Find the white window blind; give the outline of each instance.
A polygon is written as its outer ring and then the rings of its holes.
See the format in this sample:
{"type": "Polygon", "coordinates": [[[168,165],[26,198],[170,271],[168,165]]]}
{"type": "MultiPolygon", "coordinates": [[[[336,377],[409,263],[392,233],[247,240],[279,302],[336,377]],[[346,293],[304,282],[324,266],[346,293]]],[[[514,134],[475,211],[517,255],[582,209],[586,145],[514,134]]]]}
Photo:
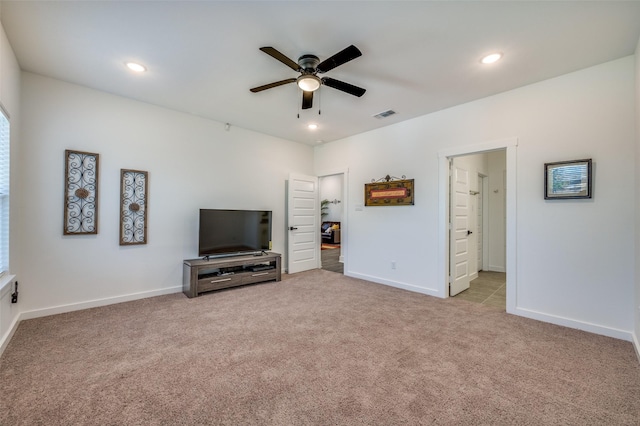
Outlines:
{"type": "Polygon", "coordinates": [[[9,215],[10,163],[10,126],[8,117],[2,108],[0,108],[0,275],[8,272],[9,264],[9,215]]]}

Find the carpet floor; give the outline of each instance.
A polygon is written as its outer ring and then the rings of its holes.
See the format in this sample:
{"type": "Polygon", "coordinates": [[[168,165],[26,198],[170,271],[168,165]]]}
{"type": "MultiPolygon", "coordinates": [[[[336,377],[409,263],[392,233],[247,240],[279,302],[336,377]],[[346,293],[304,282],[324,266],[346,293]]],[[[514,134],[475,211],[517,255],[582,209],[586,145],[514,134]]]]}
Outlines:
{"type": "Polygon", "coordinates": [[[631,343],[514,316],[485,306],[451,298],[443,300],[318,270],[283,277],[282,282],[259,284],[206,294],[194,299],[174,294],[36,319],[22,321],[0,360],[0,425],[419,425],[638,425],[640,417],[640,367],[631,343]]]}

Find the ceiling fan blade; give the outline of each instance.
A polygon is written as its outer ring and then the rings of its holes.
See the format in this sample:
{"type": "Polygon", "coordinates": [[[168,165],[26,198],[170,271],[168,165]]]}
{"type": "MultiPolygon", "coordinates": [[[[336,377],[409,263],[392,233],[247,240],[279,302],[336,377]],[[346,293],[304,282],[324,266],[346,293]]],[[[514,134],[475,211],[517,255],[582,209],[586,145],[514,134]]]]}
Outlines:
{"type": "Polygon", "coordinates": [[[289,79],[283,80],[276,82],[275,82],[261,86],[255,87],[250,89],[251,92],[255,93],[268,89],[291,83],[296,82],[296,78],[291,78],[289,79]]]}
{"type": "Polygon", "coordinates": [[[274,48],[272,47],[261,47],[260,50],[267,54],[286,65],[295,71],[300,71],[300,66],[295,62],[274,48]]]}
{"type": "Polygon", "coordinates": [[[316,68],[318,72],[323,73],[328,71],[337,67],[362,55],[359,49],[353,45],[351,45],[329,58],[320,63],[316,68]]]}
{"type": "Polygon", "coordinates": [[[327,86],[347,93],[355,96],[360,97],[366,92],[366,89],[361,88],[348,83],[331,78],[327,77],[322,78],[322,83],[327,86]]]}
{"type": "Polygon", "coordinates": [[[313,92],[311,91],[303,91],[302,105],[302,109],[308,109],[312,107],[313,99],[313,92]]]}

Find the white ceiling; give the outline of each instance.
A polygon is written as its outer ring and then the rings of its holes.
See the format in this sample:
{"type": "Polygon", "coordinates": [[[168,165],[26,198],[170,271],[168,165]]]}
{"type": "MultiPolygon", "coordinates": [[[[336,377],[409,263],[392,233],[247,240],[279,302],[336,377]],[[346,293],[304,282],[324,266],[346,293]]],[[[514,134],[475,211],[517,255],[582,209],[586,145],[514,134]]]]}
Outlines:
{"type": "Polygon", "coordinates": [[[278,1],[193,1],[3,1],[0,10],[2,22],[22,69],[77,84],[310,145],[336,140],[635,53],[640,33],[640,2],[478,1],[469,2],[447,1],[278,1]],[[356,45],[364,55],[324,74],[368,89],[361,99],[325,86],[316,93],[313,109],[300,111],[301,93],[293,83],[253,94],[249,88],[299,75],[294,71],[257,49],[271,45],[295,61],[300,55],[311,53],[324,60],[351,44],[356,45]],[[491,66],[481,65],[480,57],[494,51],[504,52],[504,59],[491,66]],[[123,66],[128,61],[141,62],[149,71],[141,75],[135,75],[123,66]],[[398,113],[383,120],[372,115],[392,108],[398,113]],[[305,128],[311,121],[321,126],[313,132],[305,128]]]}

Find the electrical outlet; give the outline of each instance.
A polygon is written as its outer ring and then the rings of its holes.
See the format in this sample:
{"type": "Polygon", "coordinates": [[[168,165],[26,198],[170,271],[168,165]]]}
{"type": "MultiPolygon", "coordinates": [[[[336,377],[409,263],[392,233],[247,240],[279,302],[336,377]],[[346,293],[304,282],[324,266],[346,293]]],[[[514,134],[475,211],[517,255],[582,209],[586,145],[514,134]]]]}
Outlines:
{"type": "Polygon", "coordinates": [[[394,260],[395,261],[391,261],[391,269],[396,269],[396,261],[394,260]]]}

